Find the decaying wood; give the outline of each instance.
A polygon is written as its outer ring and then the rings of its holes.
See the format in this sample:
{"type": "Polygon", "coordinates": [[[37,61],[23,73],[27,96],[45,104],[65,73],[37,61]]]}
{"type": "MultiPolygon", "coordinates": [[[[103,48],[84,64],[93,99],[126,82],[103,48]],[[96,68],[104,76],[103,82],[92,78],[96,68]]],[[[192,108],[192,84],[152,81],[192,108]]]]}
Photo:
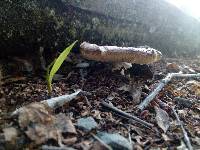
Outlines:
{"type": "Polygon", "coordinates": [[[82,90],[77,90],[76,92],[68,95],[68,94],[57,97],[56,97],[42,101],[42,103],[46,103],[49,107],[55,109],[55,108],[63,106],[64,104],[70,101],[78,96],[82,90]]]}
{"type": "MultiPolygon", "coordinates": [[[[64,104],[69,102],[74,99],[82,93],[85,93],[81,90],[77,90],[77,91],[71,94],[68,94],[56,97],[41,101],[41,103],[45,104],[46,106],[52,109],[56,109],[55,108],[63,106],[64,104]]],[[[12,115],[16,115],[21,111],[22,111],[24,107],[22,107],[20,108],[15,110],[12,114],[12,115]]]]}
{"type": "Polygon", "coordinates": [[[145,121],[141,119],[136,117],[136,116],[131,115],[125,112],[124,112],[121,110],[103,101],[103,102],[100,103],[103,105],[103,106],[108,108],[114,112],[118,113],[116,114],[120,114],[120,115],[125,117],[126,118],[131,119],[147,127],[152,128],[154,125],[145,121]]]}
{"type": "Polygon", "coordinates": [[[184,127],[182,122],[180,120],[178,114],[177,114],[175,109],[174,108],[173,106],[172,109],[172,110],[175,116],[177,121],[181,128],[183,133],[185,143],[189,150],[193,150],[193,148],[191,144],[190,140],[186,131],[184,127]]]}
{"type": "Polygon", "coordinates": [[[87,59],[99,61],[110,62],[125,62],[139,64],[149,64],[157,61],[161,59],[162,55],[159,51],[152,48],[147,47],[142,48],[128,47],[107,46],[99,46],[95,44],[91,44],[86,42],[83,42],[80,46],[80,50],[83,57],[87,59]]]}
{"type": "Polygon", "coordinates": [[[195,74],[191,74],[175,73],[170,73],[163,79],[162,79],[158,85],[145,99],[138,107],[141,111],[142,110],[148,106],[148,105],[156,96],[162,89],[165,85],[167,85],[169,81],[172,81],[170,80],[174,77],[183,78],[187,77],[190,78],[196,77],[200,77],[200,73],[195,74]]]}

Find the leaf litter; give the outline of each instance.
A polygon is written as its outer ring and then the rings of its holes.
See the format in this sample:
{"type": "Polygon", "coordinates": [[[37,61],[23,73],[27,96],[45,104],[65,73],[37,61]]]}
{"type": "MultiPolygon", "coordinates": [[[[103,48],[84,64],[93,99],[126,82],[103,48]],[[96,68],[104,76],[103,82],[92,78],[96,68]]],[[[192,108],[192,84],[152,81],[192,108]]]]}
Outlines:
{"type": "Polygon", "coordinates": [[[184,73],[199,72],[200,70],[199,66],[197,65],[198,61],[191,62],[186,60],[176,60],[168,59],[156,63],[150,66],[155,74],[153,79],[148,79],[138,76],[133,80],[139,82],[133,86],[135,90],[131,90],[130,80],[114,73],[107,65],[100,63],[95,63],[84,69],[87,70],[87,75],[82,79],[79,69],[74,69],[69,72],[63,72],[62,78],[54,83],[54,88],[52,92],[53,97],[64,95],[67,93],[72,93],[78,89],[91,93],[85,96],[81,96],[53,110],[46,107],[40,101],[48,99],[48,94],[46,84],[44,80],[36,76],[30,76],[25,78],[8,84],[2,85],[0,97],[2,102],[0,105],[0,144],[5,144],[6,148],[18,145],[17,148],[32,148],[36,149],[41,148],[46,149],[50,148],[90,149],[98,148],[102,149],[111,148],[116,149],[108,143],[101,141],[94,137],[100,132],[107,134],[118,134],[127,140],[131,139],[131,146],[135,149],[151,149],[155,148],[178,149],[182,149],[188,147],[184,140],[184,136],[170,107],[174,106],[191,142],[194,150],[200,148],[199,140],[200,138],[200,127],[199,110],[200,106],[198,88],[199,90],[199,78],[186,79],[184,78],[175,78],[166,86],[161,90],[152,104],[150,104],[142,113],[138,109],[138,104],[143,101],[154,88],[159,81],[165,77],[168,72],[179,71],[184,71],[184,73]],[[149,123],[155,125],[151,128],[147,128],[133,120],[117,114],[106,108],[100,104],[104,101],[109,102],[112,106],[117,108],[124,112],[135,116],[149,123]],[[87,132],[77,127],[78,120],[90,117],[99,127],[87,132]],[[24,111],[16,118],[9,117],[15,108],[25,107],[24,111]],[[134,98],[132,95],[138,95],[134,98]]]}

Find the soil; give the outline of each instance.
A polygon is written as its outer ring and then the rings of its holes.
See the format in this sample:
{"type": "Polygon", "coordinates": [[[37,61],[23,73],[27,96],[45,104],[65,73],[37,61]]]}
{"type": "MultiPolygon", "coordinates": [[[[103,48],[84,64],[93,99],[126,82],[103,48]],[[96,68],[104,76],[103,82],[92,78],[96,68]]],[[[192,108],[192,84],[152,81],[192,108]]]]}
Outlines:
{"type": "MultiPolygon", "coordinates": [[[[53,114],[63,113],[70,117],[71,121],[75,126],[77,123],[77,119],[90,116],[94,118],[98,125],[97,129],[90,132],[94,134],[98,131],[102,131],[110,133],[118,133],[128,139],[130,137],[133,143],[133,149],[148,149],[159,148],[176,149],[184,145],[182,141],[184,141],[182,130],[180,128],[176,123],[176,119],[171,109],[172,106],[174,106],[187,132],[194,149],[200,148],[200,95],[196,94],[192,87],[186,84],[187,82],[192,80],[199,83],[200,82],[200,78],[193,79],[189,78],[174,79],[164,88],[150,105],[143,111],[139,111],[137,107],[148,95],[155,88],[157,83],[166,76],[167,73],[171,71],[179,71],[180,68],[170,68],[168,63],[172,63],[172,62],[178,66],[187,66],[196,73],[200,72],[200,61],[197,59],[174,59],[165,59],[151,65],[150,66],[154,74],[154,78],[149,78],[142,75],[146,71],[142,71],[141,76],[133,77],[137,83],[138,82],[141,87],[141,95],[139,102],[134,100],[131,96],[130,91],[123,90],[119,89],[123,86],[130,84],[130,79],[112,71],[107,64],[95,62],[93,66],[81,70],[73,67],[69,72],[61,71],[62,77],[58,80],[53,82],[53,90],[52,97],[73,93],[76,89],[81,89],[90,93],[90,95],[73,100],[68,104],[55,110],[53,114]],[[154,125],[151,129],[147,128],[142,125],[120,116],[101,105],[101,101],[109,101],[116,107],[123,111],[138,117],[154,125]],[[166,133],[159,127],[156,118],[155,106],[160,108],[168,114],[170,123],[169,128],[166,133]],[[179,97],[192,100],[192,103],[188,108],[186,104],[176,102],[174,97],[179,97]]],[[[5,127],[13,125],[13,120],[9,117],[11,112],[18,108],[34,102],[39,102],[49,98],[46,81],[41,75],[35,74],[30,75],[26,74],[18,76],[12,76],[12,79],[2,81],[2,87],[0,93],[0,133],[2,133],[5,127]]],[[[77,132],[76,136],[77,140],[66,146],[78,149],[93,149],[95,143],[90,134],[86,133],[81,130],[76,128],[77,132]]],[[[44,145],[48,145],[49,141],[39,145],[34,145],[29,139],[24,147],[37,149],[44,145]]],[[[186,67],[185,73],[192,73],[186,67]]],[[[50,141],[51,145],[58,145],[50,141]]]]}

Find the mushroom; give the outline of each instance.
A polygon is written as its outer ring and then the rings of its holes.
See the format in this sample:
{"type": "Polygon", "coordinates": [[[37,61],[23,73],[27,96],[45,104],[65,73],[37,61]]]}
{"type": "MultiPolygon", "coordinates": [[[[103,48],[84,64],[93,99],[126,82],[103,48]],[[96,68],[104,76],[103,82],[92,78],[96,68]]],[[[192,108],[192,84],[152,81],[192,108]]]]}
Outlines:
{"type": "Polygon", "coordinates": [[[138,48],[132,47],[126,47],[108,46],[99,46],[95,44],[91,44],[87,42],[83,42],[80,46],[80,50],[83,57],[87,59],[92,60],[107,62],[123,62],[139,64],[149,64],[157,61],[161,59],[162,55],[160,51],[154,49],[149,47],[142,47],[138,48]]]}

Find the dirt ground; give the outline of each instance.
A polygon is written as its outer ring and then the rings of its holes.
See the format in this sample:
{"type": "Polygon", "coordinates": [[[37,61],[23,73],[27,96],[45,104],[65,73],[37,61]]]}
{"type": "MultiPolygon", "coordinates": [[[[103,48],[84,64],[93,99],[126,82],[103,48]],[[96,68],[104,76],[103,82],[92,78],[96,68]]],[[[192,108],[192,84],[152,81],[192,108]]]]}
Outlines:
{"type": "MultiPolygon", "coordinates": [[[[64,137],[69,141],[63,144],[69,148],[80,149],[107,149],[105,144],[95,138],[95,134],[100,131],[111,133],[118,133],[127,139],[132,143],[133,149],[186,149],[187,144],[184,141],[184,135],[180,126],[176,120],[176,118],[171,108],[174,107],[188,135],[194,150],[200,148],[200,78],[174,78],[167,84],[148,106],[145,110],[139,112],[138,106],[155,88],[161,79],[163,79],[170,72],[199,73],[200,71],[200,60],[196,59],[165,59],[153,64],[149,67],[155,76],[152,79],[148,69],[140,72],[138,67],[131,77],[135,79],[133,85],[134,91],[128,88],[131,84],[130,79],[121,75],[117,72],[113,72],[109,65],[95,62],[91,67],[81,69],[73,67],[70,71],[65,72],[61,71],[62,76],[57,81],[53,81],[53,92],[52,97],[73,93],[75,90],[79,89],[91,93],[85,96],[81,96],[71,101],[67,104],[54,110],[51,114],[54,116],[61,113],[68,117],[77,132],[72,135],[64,137]],[[124,112],[129,113],[149,123],[153,124],[152,128],[146,127],[130,119],[124,117],[115,113],[102,105],[102,101],[108,102],[124,112]],[[90,117],[94,119],[98,126],[94,129],[88,132],[83,131],[77,127],[77,120],[81,118],[90,117]],[[163,117],[158,110],[164,111],[165,116],[163,117]],[[156,115],[161,115],[161,120],[156,119],[156,115]]],[[[0,145],[0,149],[8,149],[14,145],[19,145],[15,148],[19,148],[39,149],[43,145],[61,147],[57,139],[48,139],[38,145],[27,135],[26,128],[21,129],[17,136],[18,140],[13,142],[6,141],[4,137],[4,129],[8,127],[14,127],[19,129],[18,121],[10,117],[10,113],[17,108],[28,105],[33,102],[39,102],[49,98],[45,79],[41,76],[35,74],[29,75],[26,74],[18,76],[13,76],[2,80],[0,95],[0,145]]]]}

